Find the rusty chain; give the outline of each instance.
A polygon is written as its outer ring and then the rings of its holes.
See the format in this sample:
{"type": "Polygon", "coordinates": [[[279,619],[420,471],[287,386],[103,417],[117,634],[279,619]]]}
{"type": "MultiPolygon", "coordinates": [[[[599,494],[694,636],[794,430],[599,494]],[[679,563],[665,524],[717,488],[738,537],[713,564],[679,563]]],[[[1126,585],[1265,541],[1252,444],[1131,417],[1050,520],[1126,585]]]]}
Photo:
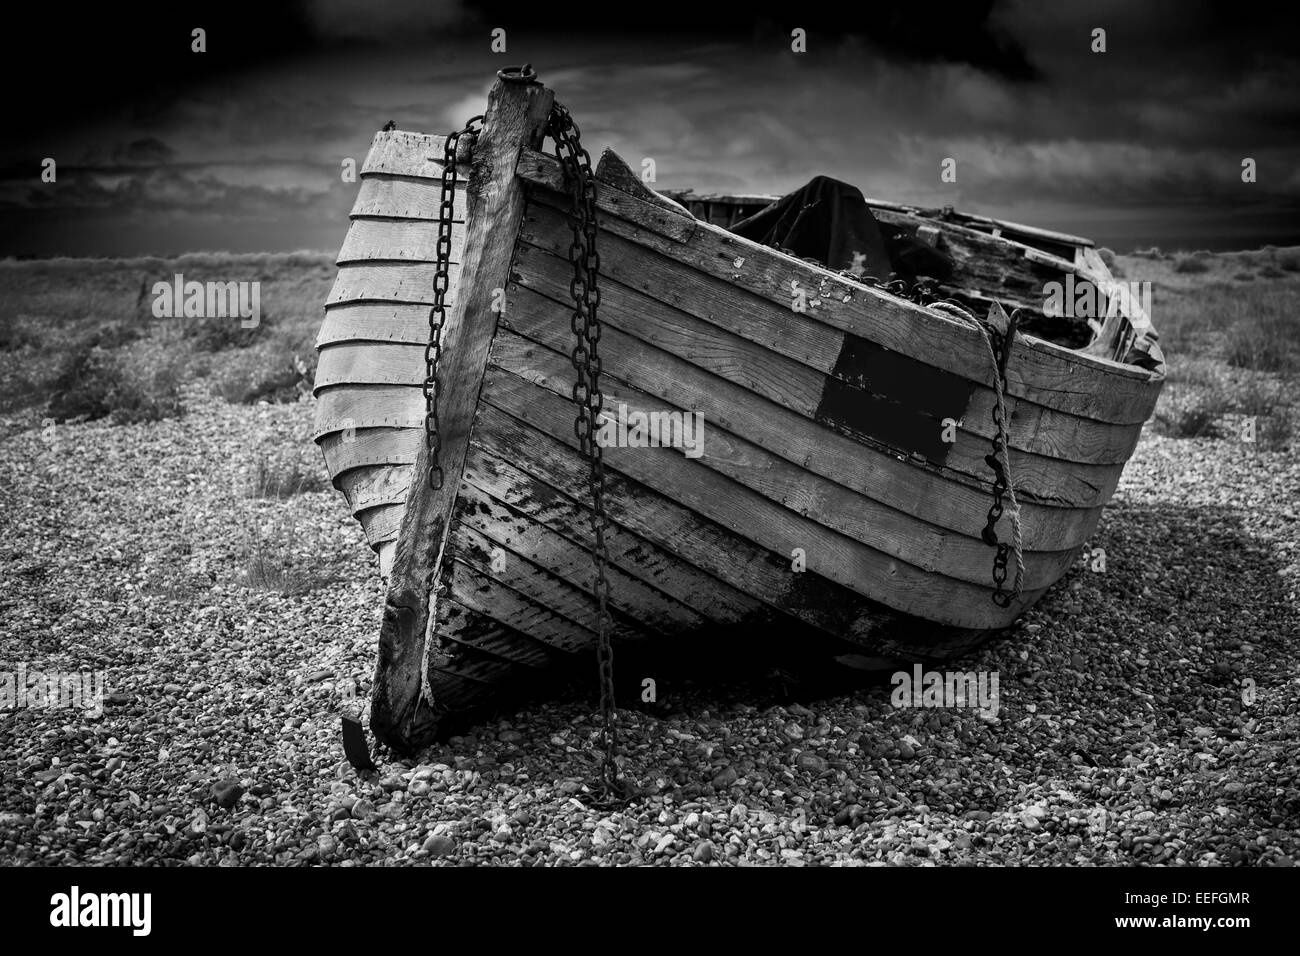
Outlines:
{"type": "Polygon", "coordinates": [[[570,324],[576,340],[570,357],[576,373],[572,394],[578,409],[573,429],[588,467],[587,483],[591,501],[593,580],[593,594],[597,607],[597,649],[601,719],[598,800],[611,804],[626,801],[632,792],[617,767],[618,737],[610,627],[607,534],[608,520],[605,509],[605,473],[602,448],[597,439],[603,404],[599,381],[603,363],[599,353],[601,330],[598,313],[601,298],[598,283],[600,259],[597,247],[596,186],[589,155],[581,144],[580,131],[566,107],[558,103],[553,104],[546,129],[554,142],[554,154],[563,166],[571,201],[569,223],[572,237],[567,255],[574,269],[569,289],[574,305],[570,324]]]}
{"type": "Polygon", "coordinates": [[[991,414],[995,432],[991,439],[992,450],[984,459],[993,473],[992,500],[980,538],[995,550],[992,572],[994,586],[991,597],[999,607],[1008,608],[1021,593],[1023,580],[1023,562],[1017,505],[1008,470],[1009,466],[1008,435],[1005,402],[1007,360],[1018,319],[1018,310],[1013,315],[1007,336],[978,318],[967,308],[951,298],[941,298],[937,285],[925,279],[911,285],[898,277],[884,282],[873,276],[858,276],[848,272],[840,274],[924,307],[930,307],[962,319],[981,331],[990,350],[993,367],[995,398],[991,414]],[[1013,517],[1013,541],[999,540],[996,528],[1004,513],[1006,498],[1017,513],[1013,517]],[[1016,572],[1012,587],[1006,587],[1010,561],[1013,554],[1016,560],[1016,572]]]}

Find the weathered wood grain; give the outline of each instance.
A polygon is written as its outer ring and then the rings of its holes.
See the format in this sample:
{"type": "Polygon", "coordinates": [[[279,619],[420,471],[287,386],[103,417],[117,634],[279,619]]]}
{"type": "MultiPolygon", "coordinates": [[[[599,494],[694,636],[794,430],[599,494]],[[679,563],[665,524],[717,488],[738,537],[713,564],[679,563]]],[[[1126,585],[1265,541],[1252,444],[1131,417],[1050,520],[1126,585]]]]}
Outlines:
{"type": "MultiPolygon", "coordinates": [[[[858,387],[861,383],[853,368],[841,366],[846,341],[856,338],[820,322],[800,322],[788,307],[738,289],[717,278],[682,269],[675,260],[608,232],[602,236],[602,293],[607,321],[625,327],[627,331],[675,351],[690,347],[690,336],[708,336],[708,331],[684,318],[691,317],[858,387]]],[[[1141,424],[1115,425],[1044,407],[1031,401],[1008,397],[1012,448],[1054,458],[1088,464],[1124,464],[1140,437],[1141,424]]],[[[556,299],[556,282],[564,283],[561,264],[550,261],[566,254],[565,226],[556,209],[534,202],[526,213],[521,246],[515,262],[515,279],[556,299]]],[[[992,436],[991,412],[996,398],[988,382],[993,372],[986,356],[986,379],[972,387],[962,427],[987,438],[992,436]]],[[[719,351],[716,346],[702,351],[707,358],[719,351]]],[[[727,349],[737,348],[735,341],[728,339],[727,349]]]]}
{"type": "Polygon", "coordinates": [[[350,384],[338,387],[317,388],[314,439],[333,432],[368,427],[389,427],[422,428],[425,415],[425,402],[421,387],[413,384],[361,386],[350,384]]]}
{"type": "Polygon", "coordinates": [[[424,346],[406,343],[368,343],[344,342],[325,346],[319,352],[315,388],[320,390],[339,385],[418,385],[424,382],[425,374],[424,346]]]}
{"type": "MultiPolygon", "coordinates": [[[[984,382],[989,359],[978,331],[952,318],[917,306],[795,258],[702,223],[686,243],[655,232],[656,218],[669,213],[644,203],[657,215],[648,215],[633,203],[623,204],[601,227],[652,248],[685,264],[782,304],[791,303],[792,283],[798,283],[818,303],[812,310],[816,319],[936,366],[984,382]]],[[[1139,424],[1148,418],[1158,390],[1145,370],[1083,355],[1041,340],[1020,336],[1014,345],[1007,375],[1011,393],[1047,406],[1115,424],[1139,424]]],[[[533,191],[539,201],[559,206],[563,198],[546,190],[533,191]]],[[[535,162],[542,166],[549,158],[539,153],[535,162]]],[[[547,177],[538,175],[534,181],[547,186],[547,177]]],[[[606,184],[609,193],[619,192],[606,184]]]]}
{"type": "Polygon", "coordinates": [[[411,465],[398,465],[353,470],[343,474],[335,481],[335,485],[344,495],[354,514],[366,509],[383,505],[404,505],[412,474],[411,465]]]}
{"type": "MultiPolygon", "coordinates": [[[[805,549],[808,570],[907,614],[923,615],[929,620],[958,627],[991,628],[1005,626],[1043,592],[1029,589],[1008,609],[999,608],[989,600],[989,588],[926,571],[867,546],[805,518],[735,482],[721,488],[706,469],[697,467],[675,450],[664,448],[605,448],[605,466],[660,489],[695,512],[732,529],[778,555],[791,555],[796,548],[805,549]]],[[[572,439],[571,405],[565,400],[517,376],[490,368],[483,384],[483,400],[516,416],[525,416],[539,428],[559,439],[572,439]]]]}
{"type": "MultiPolygon", "coordinates": [[[[962,534],[920,518],[891,507],[783,459],[760,446],[730,433],[716,420],[706,421],[700,456],[691,461],[751,489],[792,512],[922,570],[981,585],[988,579],[991,551],[976,533],[962,534]]],[[[565,356],[503,331],[499,332],[492,359],[494,365],[564,397],[570,392],[571,369],[565,356]]],[[[1053,585],[1077,556],[1077,546],[1061,549],[1058,541],[1051,540],[1049,549],[1039,550],[1027,543],[1025,554],[1025,587],[1033,590],[1053,585]]],[[[630,411],[646,412],[681,411],[680,406],[652,397],[623,383],[609,363],[613,350],[604,351],[605,367],[602,386],[606,410],[625,405],[630,411]]],[[[863,450],[855,456],[854,467],[871,471],[875,453],[863,450]]],[[[727,493],[730,483],[720,479],[713,484],[719,494],[727,493]]],[[[1010,534],[1010,521],[1005,515],[999,533],[1010,534]]],[[[729,411],[740,417],[748,411],[743,407],[729,411]]],[[[979,519],[987,507],[972,512],[979,519]]]]}
{"type": "MultiPolygon", "coordinates": [[[[441,210],[441,180],[409,179],[385,175],[370,175],[362,178],[358,194],[351,213],[352,217],[377,217],[422,220],[436,224],[441,210]]],[[[467,212],[467,202],[464,191],[465,181],[457,182],[457,190],[453,198],[453,222],[464,223],[467,212]]]]}
{"type": "MultiPolygon", "coordinates": [[[[386,261],[435,263],[438,232],[438,223],[398,219],[354,218],[336,261],[340,265],[349,263],[386,261]]],[[[459,263],[463,254],[466,233],[463,225],[452,227],[451,262],[459,263]]]]}
{"type": "MultiPolygon", "coordinates": [[[[426,179],[442,179],[446,136],[393,130],[376,133],[370,150],[360,172],[363,177],[370,174],[383,174],[400,175],[426,179]]],[[[465,163],[471,153],[468,139],[461,139],[458,154],[458,165],[465,163]]]]}
{"type": "Polygon", "coordinates": [[[449,560],[443,572],[453,597],[465,607],[544,643],[554,650],[570,653],[594,650],[596,639],[595,633],[572,620],[552,611],[542,602],[504,585],[492,575],[483,573],[454,556],[449,560]]]}
{"type": "MultiPolygon", "coordinates": [[[[543,563],[533,561],[489,538],[471,525],[457,522],[452,532],[452,553],[456,560],[537,605],[580,627],[595,618],[595,605],[591,598],[589,583],[577,585],[554,573],[543,563]],[[493,553],[499,555],[494,566],[493,553]]],[[[610,635],[613,640],[622,642],[643,640],[654,634],[663,637],[666,633],[650,627],[646,621],[628,613],[622,604],[610,604],[610,635]]],[[[502,618],[504,623],[518,625],[506,618],[502,618]]]]}
{"type": "MultiPolygon", "coordinates": [[[[790,560],[757,545],[734,530],[694,512],[666,495],[612,471],[607,474],[607,512],[615,528],[650,542],[688,567],[669,565],[647,578],[694,608],[720,621],[740,620],[750,626],[790,627],[793,637],[802,623],[827,634],[870,644],[888,622],[892,611],[820,576],[793,572],[790,560]]],[[[473,442],[486,454],[475,462],[477,474],[499,475],[497,488],[521,487],[524,491],[507,500],[550,524],[552,510],[563,499],[554,488],[582,488],[587,466],[577,449],[489,404],[481,405],[473,442]],[[538,481],[525,483],[520,465],[538,481]]],[[[580,529],[582,521],[563,514],[559,519],[567,529],[580,529]]],[[[639,570],[640,566],[628,562],[622,566],[639,570]]]]}
{"type": "MultiPolygon", "coordinates": [[[[697,619],[705,618],[716,624],[734,624],[759,615],[760,602],[615,522],[608,527],[606,539],[611,564],[625,577],[614,577],[611,596],[630,593],[647,613],[663,615],[666,620],[677,620],[683,629],[689,629],[697,619]],[[643,591],[646,586],[674,599],[668,604],[643,591]],[[675,611],[677,603],[687,610],[675,611]]],[[[526,529],[492,522],[492,533],[513,533],[521,543],[516,546],[527,555],[536,525],[562,535],[574,543],[563,559],[569,566],[590,571],[592,537],[589,510],[547,483],[546,479],[525,471],[484,447],[511,443],[518,433],[515,424],[503,425],[498,411],[485,407],[484,426],[476,429],[474,443],[467,461],[461,500],[476,501],[476,490],[533,522],[526,529]]],[[[563,466],[573,464],[559,444],[523,463],[557,481],[569,481],[570,473],[563,466]]],[[[533,442],[520,442],[515,448],[526,452],[546,441],[539,434],[533,442]]],[[[561,571],[561,557],[557,551],[552,564],[561,571]]],[[[583,486],[565,485],[569,491],[583,486]]]]}
{"type": "MultiPolygon", "coordinates": [[[[706,321],[607,278],[601,288],[604,323],[818,421],[888,445],[905,454],[920,449],[918,431],[943,452],[930,460],[985,482],[991,477],[984,458],[994,431],[992,420],[993,391],[986,389],[950,395],[921,370],[885,367],[892,355],[868,355],[861,340],[840,336],[838,357],[820,363],[831,367],[828,373],[725,329],[725,325],[761,327],[773,306],[766,302],[742,303],[734,319],[724,319],[725,305],[690,305],[710,316],[706,321]],[[947,417],[958,421],[957,442],[949,444],[943,438],[947,417]],[[845,407],[826,414],[831,398],[845,407]]],[[[1112,490],[1141,425],[1118,429],[1025,403],[1011,404],[1011,430],[1039,450],[1047,446],[1038,440],[1046,415],[1099,444],[1117,463],[1072,462],[1012,445],[1013,469],[1025,475],[1027,492],[1041,500],[1086,507],[1104,503],[1109,493],[1098,490],[1109,484],[1112,490]],[[1026,413],[1037,420],[1028,424],[1020,415],[1026,413]]],[[[566,286],[560,260],[529,245],[520,245],[513,272],[521,293],[510,292],[521,304],[507,302],[506,321],[522,329],[526,327],[560,336],[558,312],[566,286]],[[534,289],[545,301],[529,296],[534,289]]],[[[615,274],[627,274],[615,252],[602,256],[602,266],[615,274]]]]}
{"type": "MultiPolygon", "coordinates": [[[[428,698],[423,662],[431,618],[427,580],[440,573],[443,552],[468,446],[468,439],[497,316],[492,310],[495,289],[505,287],[524,203],[523,188],[513,175],[521,148],[540,145],[552,100],[550,91],[539,85],[498,82],[490,93],[483,131],[473,149],[465,248],[461,267],[454,279],[458,293],[442,334],[444,354],[450,357],[442,368],[441,465],[446,478],[438,490],[422,479],[412,482],[393,563],[380,638],[370,725],[379,737],[401,751],[417,747],[436,733],[437,715],[428,698]]],[[[472,611],[481,594],[457,586],[452,595],[472,611]]],[[[414,470],[421,477],[428,470],[428,448],[421,442],[414,470]]],[[[394,162],[385,171],[411,173],[394,162]]],[[[460,565],[454,577],[459,581],[467,570],[460,565]]]]}
{"type": "Polygon", "coordinates": [[[471,648],[480,653],[535,670],[545,669],[557,659],[556,654],[547,646],[464,607],[449,597],[440,603],[437,630],[439,640],[471,648]]]}
{"type": "Polygon", "coordinates": [[[360,522],[366,535],[368,543],[373,547],[383,542],[397,540],[403,509],[400,503],[376,506],[359,512],[355,516],[360,522]]]}
{"type": "Polygon", "coordinates": [[[337,480],[340,475],[350,469],[378,465],[398,465],[409,464],[414,460],[416,450],[422,439],[423,430],[396,428],[359,428],[349,441],[343,432],[334,433],[323,437],[320,441],[329,472],[337,480]]]}
{"type": "Polygon", "coordinates": [[[429,339],[429,306],[420,304],[361,302],[348,302],[327,307],[324,320],[316,341],[317,347],[348,341],[402,342],[422,345],[429,339]]]}
{"type": "MultiPolygon", "coordinates": [[[[374,301],[411,303],[429,305],[433,303],[433,286],[435,266],[429,263],[368,262],[364,263],[347,263],[340,265],[335,283],[327,300],[327,306],[341,303],[374,301]]],[[[454,305],[459,281],[460,265],[453,265],[449,270],[450,285],[445,301],[449,307],[454,305]]]]}

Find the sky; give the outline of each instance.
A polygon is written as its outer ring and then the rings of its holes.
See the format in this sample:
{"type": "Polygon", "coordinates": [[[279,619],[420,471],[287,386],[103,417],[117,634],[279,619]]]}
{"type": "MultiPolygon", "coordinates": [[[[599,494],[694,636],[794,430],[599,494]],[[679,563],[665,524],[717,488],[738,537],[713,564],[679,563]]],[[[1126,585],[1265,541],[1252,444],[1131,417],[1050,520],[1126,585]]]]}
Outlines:
{"type": "Polygon", "coordinates": [[[392,119],[400,129],[445,133],[480,111],[499,67],[529,61],[574,116],[593,157],[609,145],[635,169],[654,158],[657,188],[780,194],[821,173],[852,183],[870,197],[968,211],[1084,235],[1122,252],[1140,247],[1233,249],[1300,241],[1300,49],[1283,6],[1234,3],[995,0],[954,5],[912,2],[818,8],[809,3],[729,3],[715,7],[658,0],[589,5],[433,0],[301,0],[289,2],[61,6],[53,21],[46,7],[28,4],[9,15],[0,47],[8,123],[0,149],[0,256],[176,254],[187,251],[337,250],[357,188],[339,175],[343,159],[363,160],[375,131],[392,119]],[[190,50],[195,27],[206,30],[206,53],[190,50]],[[940,179],[945,158],[956,159],[956,183],[940,179]],[[1257,181],[1242,182],[1242,160],[1255,159],[1257,181]],[[790,49],[795,27],[806,31],[806,53],[790,49]],[[492,30],[505,29],[506,52],[492,52],[492,30]],[[1105,29],[1106,53],[1091,51],[1096,28],[1105,29]],[[56,160],[55,182],[40,179],[46,158],[56,160]]]}

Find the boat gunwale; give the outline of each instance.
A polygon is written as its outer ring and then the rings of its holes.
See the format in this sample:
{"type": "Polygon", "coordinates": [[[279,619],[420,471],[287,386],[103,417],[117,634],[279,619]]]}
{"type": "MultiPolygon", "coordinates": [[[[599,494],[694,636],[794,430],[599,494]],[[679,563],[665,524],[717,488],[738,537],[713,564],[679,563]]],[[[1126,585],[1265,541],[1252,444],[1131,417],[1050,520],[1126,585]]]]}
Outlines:
{"type": "MultiPolygon", "coordinates": [[[[690,220],[701,228],[755,253],[769,254],[854,292],[865,292],[905,311],[924,315],[927,320],[938,320],[949,330],[968,336],[980,334],[974,327],[940,311],[927,308],[813,262],[735,234],[722,227],[696,217],[687,210],[683,213],[665,206],[658,209],[663,215],[690,220]]],[[[1021,334],[1017,341],[1025,348],[1069,365],[1079,365],[1085,372],[1117,375],[1131,379],[1138,385],[1162,385],[1165,375],[1163,360],[1160,369],[1152,370],[1077,351],[1029,334],[1021,334]]],[[[558,160],[540,151],[526,148],[521,151],[516,174],[530,183],[560,194],[552,184],[561,175],[558,160]],[[530,168],[534,175],[526,174],[530,168]]],[[[624,196],[640,199],[608,180],[597,177],[598,188],[612,189],[624,196]]],[[[677,205],[671,198],[655,193],[656,197],[677,205]]],[[[644,224],[626,220],[638,228],[647,228],[644,224]]],[[[981,234],[981,239],[1001,238],[981,234]]],[[[945,369],[959,375],[963,372],[945,369]]]]}

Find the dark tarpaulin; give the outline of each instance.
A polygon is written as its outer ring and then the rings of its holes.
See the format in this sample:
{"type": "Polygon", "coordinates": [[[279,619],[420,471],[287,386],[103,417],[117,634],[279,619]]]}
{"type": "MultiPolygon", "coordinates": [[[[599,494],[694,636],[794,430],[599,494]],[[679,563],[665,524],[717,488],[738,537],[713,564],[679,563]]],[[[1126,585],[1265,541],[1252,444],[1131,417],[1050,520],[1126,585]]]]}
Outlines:
{"type": "Polygon", "coordinates": [[[910,283],[924,276],[942,282],[950,276],[951,265],[945,255],[889,225],[876,222],[860,190],[844,182],[818,175],[803,187],[782,197],[770,206],[730,227],[733,234],[806,258],[814,259],[834,271],[847,271],[883,280],[899,277],[910,283]]]}

